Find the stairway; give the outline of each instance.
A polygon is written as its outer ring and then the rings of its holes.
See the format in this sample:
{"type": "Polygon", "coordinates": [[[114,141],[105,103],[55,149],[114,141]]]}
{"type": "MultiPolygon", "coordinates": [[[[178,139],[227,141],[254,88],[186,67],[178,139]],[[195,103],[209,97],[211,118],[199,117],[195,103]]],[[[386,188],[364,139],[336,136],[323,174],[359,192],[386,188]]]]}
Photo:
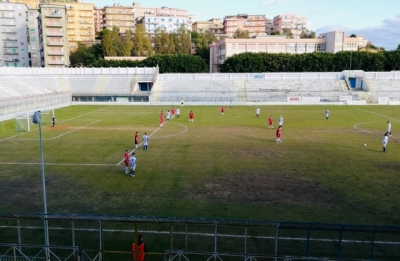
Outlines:
{"type": "Polygon", "coordinates": [[[245,81],[237,81],[236,84],[238,91],[238,101],[241,102],[247,102],[247,100],[246,85],[245,81]]]}

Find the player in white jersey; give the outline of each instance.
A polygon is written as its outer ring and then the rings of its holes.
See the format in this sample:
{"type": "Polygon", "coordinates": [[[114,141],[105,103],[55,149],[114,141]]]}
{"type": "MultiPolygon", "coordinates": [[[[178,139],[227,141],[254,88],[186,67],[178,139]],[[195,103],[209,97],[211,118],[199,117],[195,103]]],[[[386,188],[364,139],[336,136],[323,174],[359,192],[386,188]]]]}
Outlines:
{"type": "Polygon", "coordinates": [[[391,129],[391,124],[388,120],[387,123],[387,127],[386,134],[390,134],[388,135],[392,136],[391,129]]]}
{"type": "Polygon", "coordinates": [[[135,152],[134,151],[131,155],[130,159],[129,159],[131,171],[130,169],[130,176],[133,177],[135,176],[136,162],[135,152]]]}
{"type": "Polygon", "coordinates": [[[260,116],[260,108],[257,108],[256,111],[256,118],[259,118],[260,116]]]}
{"type": "Polygon", "coordinates": [[[176,118],[179,118],[180,116],[180,110],[178,107],[176,110],[176,118]]]}
{"type": "Polygon", "coordinates": [[[169,121],[171,116],[171,112],[168,110],[166,114],[167,121],[169,121]]]}
{"type": "Polygon", "coordinates": [[[386,132],[383,138],[382,143],[383,148],[382,152],[386,152],[386,148],[388,141],[388,137],[386,132]]]}
{"type": "Polygon", "coordinates": [[[326,109],[325,114],[326,120],[328,120],[329,116],[329,111],[330,110],[326,109]]]}
{"type": "Polygon", "coordinates": [[[148,138],[147,133],[144,133],[143,138],[142,136],[143,150],[147,150],[148,148],[148,144],[149,136],[148,138]]]}
{"type": "Polygon", "coordinates": [[[282,114],[278,119],[278,126],[282,128],[284,119],[283,120],[282,114]]]}

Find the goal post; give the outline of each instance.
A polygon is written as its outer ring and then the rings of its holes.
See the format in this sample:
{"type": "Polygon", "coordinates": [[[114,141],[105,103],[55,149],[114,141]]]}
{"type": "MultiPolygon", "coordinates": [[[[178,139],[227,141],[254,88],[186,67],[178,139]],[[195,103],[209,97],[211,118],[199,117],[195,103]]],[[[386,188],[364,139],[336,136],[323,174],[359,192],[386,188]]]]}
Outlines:
{"type": "MultiPolygon", "coordinates": [[[[32,119],[33,113],[27,112],[26,114],[19,116],[15,118],[15,131],[20,132],[29,132],[31,129],[32,119]]],[[[41,122],[42,126],[51,125],[52,121],[52,118],[54,114],[54,109],[52,110],[41,111],[41,122]]]]}

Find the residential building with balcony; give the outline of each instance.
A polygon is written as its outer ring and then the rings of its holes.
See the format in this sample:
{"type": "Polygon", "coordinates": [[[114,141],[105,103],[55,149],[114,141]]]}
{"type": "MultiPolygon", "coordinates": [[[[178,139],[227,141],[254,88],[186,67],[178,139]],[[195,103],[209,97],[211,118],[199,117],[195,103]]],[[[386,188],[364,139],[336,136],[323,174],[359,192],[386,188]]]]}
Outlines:
{"type": "Polygon", "coordinates": [[[113,6],[108,6],[104,7],[103,11],[104,13],[104,24],[103,29],[107,29],[112,30],[114,26],[118,27],[120,29],[120,33],[123,34],[128,30],[132,31],[134,27],[134,23],[133,6],[122,6],[118,4],[113,4],[113,6]]]}
{"type": "Polygon", "coordinates": [[[0,2],[0,67],[29,67],[28,30],[27,16],[28,6],[21,3],[0,2]]]}
{"type": "Polygon", "coordinates": [[[145,25],[146,31],[149,35],[154,34],[158,27],[164,30],[168,33],[173,33],[183,26],[183,27],[187,29],[187,18],[178,17],[164,16],[145,16],[141,19],[137,20],[137,23],[141,23],[145,25]]]}
{"type": "Polygon", "coordinates": [[[39,28],[41,35],[40,42],[40,46],[43,51],[42,61],[43,61],[45,67],[64,67],[69,66],[68,38],[67,35],[67,24],[66,5],[53,5],[41,4],[39,7],[39,28]]]}
{"type": "Polygon", "coordinates": [[[229,15],[224,17],[223,24],[223,28],[224,32],[228,37],[232,37],[237,29],[249,32],[249,36],[252,37],[258,35],[265,35],[266,21],[267,20],[265,15],[255,15],[240,14],[236,15],[229,15]]]}
{"type": "Polygon", "coordinates": [[[95,35],[97,36],[103,30],[104,24],[105,15],[105,11],[103,8],[95,7],[94,8],[94,27],[95,35]]]}
{"type": "Polygon", "coordinates": [[[341,51],[356,51],[360,48],[365,47],[369,42],[366,38],[359,36],[354,38],[346,36],[344,31],[335,31],[322,34],[317,38],[313,39],[289,39],[284,36],[275,35],[269,36],[260,36],[250,39],[237,39],[229,38],[221,40],[218,42],[210,44],[210,73],[219,72],[218,66],[223,63],[228,58],[236,54],[247,52],[285,53],[296,54],[319,52],[328,52],[335,53],[341,51]]]}
{"type": "Polygon", "coordinates": [[[195,32],[202,34],[206,32],[207,31],[213,32],[215,34],[223,34],[223,24],[221,19],[217,18],[214,18],[207,21],[197,21],[193,23],[192,27],[192,31],[195,32]]]}
{"type": "Polygon", "coordinates": [[[94,9],[94,5],[89,3],[82,3],[81,0],[77,0],[77,2],[70,2],[66,3],[67,29],[68,47],[70,52],[75,50],[77,48],[78,42],[86,43],[90,43],[95,41],[95,32],[94,9]]]}
{"type": "Polygon", "coordinates": [[[301,37],[300,36],[302,32],[307,30],[307,18],[294,14],[282,14],[284,15],[279,15],[274,17],[273,20],[273,25],[274,31],[278,31],[282,34],[283,33],[283,29],[290,29],[293,35],[293,38],[297,39],[301,37]]]}
{"type": "Polygon", "coordinates": [[[42,49],[40,43],[40,38],[43,36],[39,30],[38,15],[39,17],[39,9],[29,9],[28,12],[28,24],[29,54],[30,58],[29,65],[31,67],[44,67],[44,62],[41,58],[44,57],[43,47],[42,49]]]}

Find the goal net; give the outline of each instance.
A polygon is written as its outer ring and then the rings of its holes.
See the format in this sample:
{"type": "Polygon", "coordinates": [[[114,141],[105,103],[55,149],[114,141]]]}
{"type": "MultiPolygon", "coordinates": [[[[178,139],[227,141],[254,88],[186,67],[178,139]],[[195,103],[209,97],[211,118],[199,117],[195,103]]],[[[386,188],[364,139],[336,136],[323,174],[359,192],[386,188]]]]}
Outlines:
{"type": "MultiPolygon", "coordinates": [[[[27,113],[25,114],[15,118],[15,131],[20,132],[29,132],[31,129],[32,125],[34,125],[32,122],[32,117],[33,113],[27,113]]],[[[42,127],[49,125],[51,125],[52,116],[54,115],[54,110],[50,111],[42,111],[41,114],[41,123],[42,127]]]]}

